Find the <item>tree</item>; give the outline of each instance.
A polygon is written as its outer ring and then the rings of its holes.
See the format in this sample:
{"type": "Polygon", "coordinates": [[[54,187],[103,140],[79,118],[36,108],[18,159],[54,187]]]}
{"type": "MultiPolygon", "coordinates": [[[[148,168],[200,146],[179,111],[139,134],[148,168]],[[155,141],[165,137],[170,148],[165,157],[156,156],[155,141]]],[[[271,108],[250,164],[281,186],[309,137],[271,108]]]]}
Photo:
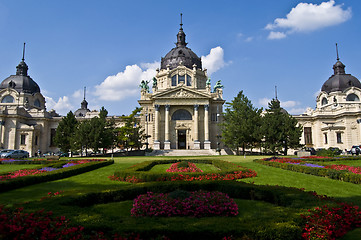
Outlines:
{"type": "Polygon", "coordinates": [[[245,149],[249,147],[251,148],[261,141],[260,126],[261,128],[261,113],[262,109],[258,109],[254,107],[251,102],[243,93],[243,91],[240,91],[237,96],[233,99],[231,103],[227,102],[223,122],[221,125],[222,129],[222,137],[225,144],[229,147],[237,152],[237,156],[239,153],[239,148],[242,147],[243,154],[245,153],[245,149]]]}
{"type": "Polygon", "coordinates": [[[91,133],[92,131],[92,126],[90,120],[82,120],[78,125],[77,130],[76,128],[74,139],[75,137],[74,146],[76,149],[81,151],[81,156],[83,152],[84,149],[86,153],[87,156],[87,151],[93,141],[93,138],[91,133]]]}
{"type": "Polygon", "coordinates": [[[269,104],[269,109],[266,110],[266,113],[263,118],[263,122],[262,131],[264,135],[264,140],[265,148],[271,151],[275,155],[277,151],[283,151],[284,155],[287,155],[287,150],[290,148],[295,148],[300,146],[300,139],[302,132],[302,127],[297,126],[297,120],[290,115],[284,110],[280,107],[280,103],[278,99],[273,99],[269,104]]]}
{"type": "Polygon", "coordinates": [[[54,140],[55,144],[59,147],[61,151],[66,153],[74,149],[74,138],[75,134],[78,124],[78,122],[75,117],[71,110],[66,116],[61,119],[57,128],[54,140]]]}
{"type": "Polygon", "coordinates": [[[117,143],[122,146],[126,149],[130,148],[131,149],[135,148],[139,149],[141,148],[146,137],[144,133],[144,129],[140,126],[139,121],[136,119],[140,111],[141,113],[141,108],[137,108],[128,116],[123,116],[121,117],[125,123],[122,127],[116,129],[117,137],[117,143]]]}

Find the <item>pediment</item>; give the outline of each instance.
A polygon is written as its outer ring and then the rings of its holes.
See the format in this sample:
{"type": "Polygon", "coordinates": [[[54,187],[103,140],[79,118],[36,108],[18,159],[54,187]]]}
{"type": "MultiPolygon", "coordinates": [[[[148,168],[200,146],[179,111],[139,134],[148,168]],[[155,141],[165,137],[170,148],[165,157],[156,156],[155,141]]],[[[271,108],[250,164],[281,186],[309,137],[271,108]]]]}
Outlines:
{"type": "Polygon", "coordinates": [[[152,96],[153,99],[207,99],[211,98],[210,94],[209,94],[202,92],[197,91],[192,89],[183,87],[178,87],[180,88],[176,88],[164,91],[160,93],[157,93],[152,96]]]}

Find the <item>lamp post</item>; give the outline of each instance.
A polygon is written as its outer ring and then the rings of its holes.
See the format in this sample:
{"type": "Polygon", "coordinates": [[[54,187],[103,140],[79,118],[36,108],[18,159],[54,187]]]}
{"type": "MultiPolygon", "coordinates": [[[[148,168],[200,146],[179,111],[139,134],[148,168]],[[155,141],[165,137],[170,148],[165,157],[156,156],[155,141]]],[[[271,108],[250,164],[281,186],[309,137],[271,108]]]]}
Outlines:
{"type": "Polygon", "coordinates": [[[217,113],[216,117],[217,117],[216,119],[217,123],[217,130],[218,134],[216,135],[217,141],[217,145],[216,152],[220,153],[218,154],[221,155],[220,142],[221,134],[220,136],[219,125],[219,119],[220,115],[219,110],[219,106],[217,106],[217,113]]]}
{"type": "Polygon", "coordinates": [[[146,108],[146,116],[145,114],[146,118],[145,117],[146,125],[146,151],[148,151],[148,143],[149,145],[148,140],[148,136],[149,138],[148,133],[148,119],[149,115],[148,112],[148,108],[146,108]]]}

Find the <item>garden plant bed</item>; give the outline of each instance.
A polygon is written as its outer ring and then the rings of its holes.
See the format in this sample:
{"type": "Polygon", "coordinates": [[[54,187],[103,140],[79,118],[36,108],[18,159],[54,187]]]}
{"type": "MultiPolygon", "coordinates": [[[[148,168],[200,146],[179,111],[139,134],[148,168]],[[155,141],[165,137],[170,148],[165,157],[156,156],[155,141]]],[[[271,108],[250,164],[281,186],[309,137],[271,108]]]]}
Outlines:
{"type": "Polygon", "coordinates": [[[165,160],[149,161],[143,162],[139,164],[134,165],[124,170],[114,172],[114,175],[109,177],[112,180],[124,181],[133,183],[155,181],[177,181],[181,180],[186,181],[217,180],[234,180],[244,178],[253,177],[258,176],[256,172],[250,169],[244,168],[232,163],[220,160],[194,159],[195,160],[183,159],[174,159],[170,160],[165,160]],[[216,172],[167,172],[161,171],[157,172],[153,171],[149,171],[155,166],[165,164],[174,164],[180,162],[188,162],[196,164],[198,163],[205,164],[209,164],[220,170],[216,172]]]}
{"type": "Polygon", "coordinates": [[[350,166],[342,164],[334,164],[336,161],[344,163],[350,161],[350,163],[355,160],[349,159],[342,159],[338,158],[336,159],[332,158],[318,159],[318,161],[310,160],[306,158],[281,158],[274,157],[270,158],[255,160],[253,160],[257,163],[265,165],[302,173],[334,179],[357,184],[361,184],[361,167],[355,166],[350,166]]]}
{"type": "MultiPolygon", "coordinates": [[[[244,178],[238,181],[182,181],[146,182],[135,184],[118,181],[110,181],[107,177],[116,171],[123,170],[148,160],[175,160],[169,157],[133,157],[115,158],[114,164],[55,181],[50,181],[0,193],[0,205],[6,205],[6,215],[12,218],[12,211],[21,212],[18,219],[28,219],[24,214],[33,213],[37,216],[47,218],[48,212],[52,212],[49,226],[54,226],[60,219],[60,223],[64,220],[67,225],[57,231],[47,227],[52,233],[61,235],[62,230],[72,232],[82,239],[117,239],[121,236],[130,239],[155,239],[158,235],[162,239],[225,239],[229,240],[238,239],[291,239],[307,239],[305,234],[309,233],[314,234],[326,233],[327,222],[332,222],[333,231],[338,234],[343,234],[348,231],[344,239],[358,239],[361,229],[357,229],[359,220],[354,216],[361,216],[351,202],[361,205],[361,191],[358,185],[349,183],[270,167],[252,161],[259,156],[233,156],[184,157],[177,160],[194,160],[197,167],[208,173],[223,171],[218,169],[206,170],[201,166],[214,166],[206,163],[197,164],[198,160],[225,160],[244,167],[257,171],[257,178],[244,178]],[[212,192],[216,191],[227,194],[237,204],[239,214],[235,216],[199,217],[184,217],[180,216],[166,217],[135,217],[130,214],[135,199],[139,196],[148,192],[168,194],[178,190],[182,190],[190,192],[202,190],[212,192]],[[317,194],[333,196],[335,200],[317,194]],[[43,209],[42,214],[36,212],[43,209]]],[[[155,169],[161,165],[151,168],[150,172],[164,171],[171,166],[170,162],[164,169],[155,169]]],[[[339,235],[333,234],[323,239],[339,239],[339,235]]],[[[25,229],[33,229],[25,226],[23,221],[19,220],[17,224],[25,229]]],[[[0,165],[0,170],[8,167],[11,165],[0,165]]],[[[5,239],[6,233],[1,232],[0,237],[5,239]]],[[[328,164],[320,162],[311,162],[315,164],[328,164]]],[[[341,165],[346,162],[333,162],[341,165]]],[[[0,224],[4,227],[8,222],[0,224]]],[[[19,234],[24,233],[19,230],[19,234]]]]}

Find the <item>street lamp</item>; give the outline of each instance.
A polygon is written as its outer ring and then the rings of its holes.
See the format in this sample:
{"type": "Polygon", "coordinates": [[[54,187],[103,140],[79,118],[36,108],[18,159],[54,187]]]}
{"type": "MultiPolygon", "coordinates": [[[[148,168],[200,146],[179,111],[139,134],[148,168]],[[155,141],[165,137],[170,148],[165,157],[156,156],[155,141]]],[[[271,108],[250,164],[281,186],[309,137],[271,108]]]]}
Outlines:
{"type": "Polygon", "coordinates": [[[145,118],[146,124],[146,151],[148,151],[148,143],[149,145],[148,140],[148,136],[149,138],[148,133],[148,119],[149,115],[148,112],[148,108],[146,108],[146,113],[145,117],[147,118],[145,118]]]}

